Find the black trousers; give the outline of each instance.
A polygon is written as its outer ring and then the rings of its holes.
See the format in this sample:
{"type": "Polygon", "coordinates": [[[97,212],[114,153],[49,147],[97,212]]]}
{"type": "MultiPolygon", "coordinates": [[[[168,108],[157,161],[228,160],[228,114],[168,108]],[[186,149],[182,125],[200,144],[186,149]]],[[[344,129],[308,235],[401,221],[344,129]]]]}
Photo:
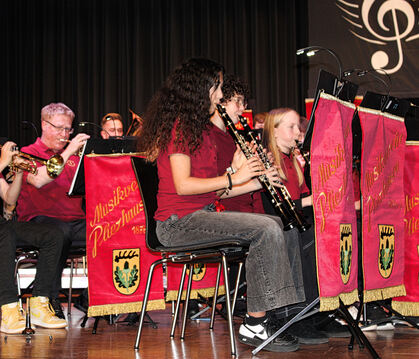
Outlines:
{"type": "Polygon", "coordinates": [[[33,292],[33,296],[50,296],[51,289],[55,273],[64,242],[64,236],[62,231],[50,225],[40,224],[27,222],[5,221],[0,221],[0,305],[11,303],[17,301],[17,289],[14,278],[16,247],[22,245],[32,247],[39,249],[39,254],[33,292]]]}
{"type": "Polygon", "coordinates": [[[50,225],[61,231],[64,236],[62,249],[54,274],[53,284],[51,290],[50,298],[58,298],[59,292],[61,288],[61,279],[63,270],[65,266],[71,248],[84,248],[86,245],[86,223],[85,219],[78,220],[69,222],[65,222],[55,218],[44,216],[38,216],[31,219],[31,222],[36,223],[41,223],[50,225]]]}

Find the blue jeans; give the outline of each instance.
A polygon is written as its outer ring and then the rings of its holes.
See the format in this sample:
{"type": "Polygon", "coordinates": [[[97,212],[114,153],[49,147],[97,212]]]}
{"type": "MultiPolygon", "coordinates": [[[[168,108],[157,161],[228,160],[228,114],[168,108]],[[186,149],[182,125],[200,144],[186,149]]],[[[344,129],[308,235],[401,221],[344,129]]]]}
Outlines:
{"type": "Polygon", "coordinates": [[[267,311],[305,300],[303,285],[299,242],[297,237],[295,241],[292,235],[284,238],[281,220],[277,217],[257,214],[234,212],[215,212],[207,206],[203,210],[199,210],[179,219],[177,215],[173,215],[163,222],[157,221],[157,236],[162,244],[168,246],[184,245],[189,243],[193,244],[221,239],[237,238],[250,241],[249,253],[246,260],[247,301],[247,307],[249,312],[267,311]]]}

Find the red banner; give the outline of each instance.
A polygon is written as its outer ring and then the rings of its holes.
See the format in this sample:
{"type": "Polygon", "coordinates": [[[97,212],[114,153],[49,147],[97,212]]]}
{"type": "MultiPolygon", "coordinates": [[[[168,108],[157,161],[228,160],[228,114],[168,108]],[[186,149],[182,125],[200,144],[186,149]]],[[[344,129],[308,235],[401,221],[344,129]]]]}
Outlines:
{"type": "Polygon", "coordinates": [[[315,121],[311,146],[311,172],[313,205],[315,221],[315,227],[317,266],[318,280],[321,311],[332,310],[338,308],[340,298],[346,306],[358,300],[357,279],[357,239],[356,216],[354,204],[354,194],[352,178],[352,136],[351,123],[355,108],[353,104],[339,100],[331,95],[322,92],[315,113],[315,121]]]}
{"type": "Polygon", "coordinates": [[[406,149],[404,169],[404,180],[405,212],[404,225],[405,233],[405,263],[404,282],[406,290],[406,296],[402,297],[393,298],[392,304],[393,308],[402,314],[408,316],[419,316],[419,175],[419,141],[408,141],[406,144],[406,149]]]}
{"type": "Polygon", "coordinates": [[[364,288],[364,301],[367,302],[406,294],[403,283],[404,261],[404,209],[403,178],[406,132],[403,118],[398,117],[370,109],[360,108],[358,109],[363,135],[363,143],[361,163],[362,222],[363,264],[364,288]]]}
{"type": "MultiPolygon", "coordinates": [[[[88,315],[93,316],[134,312],[140,311],[146,284],[149,266],[156,260],[161,258],[159,254],[155,254],[147,249],[145,241],[145,216],[138,186],[131,164],[130,155],[88,155],[84,157],[85,175],[86,211],[86,245],[88,265],[89,303],[88,315]]],[[[165,309],[162,274],[162,267],[158,266],[153,277],[147,310],[160,309],[165,309]]]]}
{"type": "MultiPolygon", "coordinates": [[[[194,299],[198,298],[198,294],[201,296],[206,298],[214,296],[218,264],[212,263],[208,264],[194,264],[193,271],[191,294],[191,298],[194,299]]],[[[167,265],[167,286],[166,301],[177,300],[178,291],[183,267],[183,265],[173,264],[167,265]]],[[[219,295],[225,294],[225,291],[223,273],[221,272],[220,280],[219,295]]],[[[186,299],[187,279],[189,277],[186,277],[182,293],[182,299],[186,299]]]]}

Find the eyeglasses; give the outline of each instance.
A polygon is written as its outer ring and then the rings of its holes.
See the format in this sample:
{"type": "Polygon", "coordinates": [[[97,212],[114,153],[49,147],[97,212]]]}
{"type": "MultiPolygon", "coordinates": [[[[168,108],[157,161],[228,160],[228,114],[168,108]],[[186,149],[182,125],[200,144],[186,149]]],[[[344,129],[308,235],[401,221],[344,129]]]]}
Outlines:
{"type": "Polygon", "coordinates": [[[60,133],[62,131],[71,135],[74,131],[74,129],[72,128],[60,127],[55,125],[49,121],[48,120],[44,120],[42,121],[46,122],[54,128],[57,133],[60,133]]]}
{"type": "Polygon", "coordinates": [[[232,97],[230,100],[235,102],[238,106],[243,106],[245,110],[247,107],[247,102],[243,99],[245,98],[239,97],[232,97]]]}

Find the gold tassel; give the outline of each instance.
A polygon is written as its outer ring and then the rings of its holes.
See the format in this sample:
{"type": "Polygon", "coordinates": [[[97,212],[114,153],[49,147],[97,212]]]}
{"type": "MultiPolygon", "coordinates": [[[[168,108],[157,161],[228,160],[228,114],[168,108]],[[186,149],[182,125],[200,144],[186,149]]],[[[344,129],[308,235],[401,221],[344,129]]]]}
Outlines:
{"type": "Polygon", "coordinates": [[[373,301],[381,300],[389,298],[401,296],[405,296],[406,295],[406,291],[404,285],[402,284],[403,285],[393,286],[394,287],[381,288],[369,290],[364,291],[364,301],[365,303],[373,301]]]}
{"type": "MultiPolygon", "coordinates": [[[[140,302],[124,303],[112,304],[93,306],[88,307],[88,317],[99,316],[114,314],[128,313],[135,312],[141,312],[143,301],[138,301],[140,302]]],[[[146,311],[154,310],[164,310],[166,307],[166,303],[162,298],[157,300],[152,300],[148,301],[146,311]]]]}
{"type": "Polygon", "coordinates": [[[320,300],[320,311],[331,311],[337,309],[340,305],[339,300],[340,298],[345,305],[350,305],[358,301],[358,291],[359,290],[355,289],[353,291],[346,293],[341,293],[337,296],[333,297],[321,297],[320,300]]]}
{"type": "MultiPolygon", "coordinates": [[[[206,298],[213,297],[215,292],[215,287],[211,287],[209,288],[195,289],[191,289],[190,299],[196,299],[198,298],[198,294],[201,296],[206,298]]],[[[178,292],[177,290],[171,290],[166,293],[166,301],[175,301],[177,300],[178,292]]],[[[221,295],[225,294],[225,287],[226,286],[223,285],[219,286],[219,290],[218,294],[221,295]]],[[[181,299],[184,300],[186,299],[186,290],[183,290],[181,299]]]]}
{"type": "Polygon", "coordinates": [[[392,308],[403,315],[408,316],[419,316],[419,303],[417,302],[404,302],[392,300],[392,308]]]}

